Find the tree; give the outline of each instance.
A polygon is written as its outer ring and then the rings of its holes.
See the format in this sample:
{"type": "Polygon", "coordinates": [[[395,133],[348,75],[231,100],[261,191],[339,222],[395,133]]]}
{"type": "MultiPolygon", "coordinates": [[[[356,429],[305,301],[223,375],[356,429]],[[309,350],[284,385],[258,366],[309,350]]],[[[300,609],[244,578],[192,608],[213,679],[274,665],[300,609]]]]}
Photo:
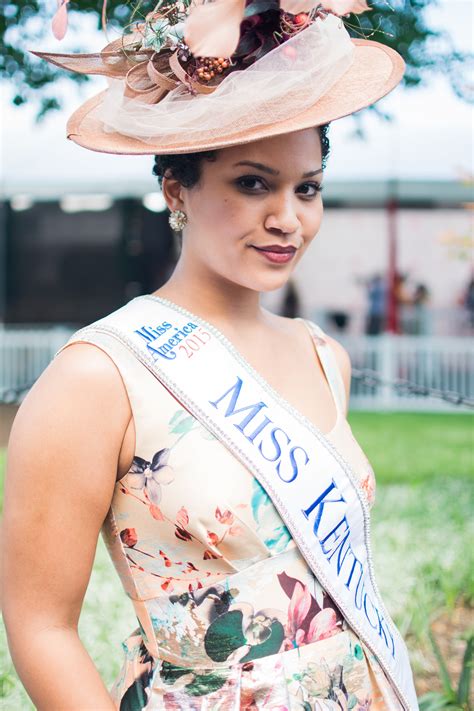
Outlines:
{"type": "MultiPolygon", "coordinates": [[[[373,0],[371,4],[372,10],[361,15],[352,15],[345,21],[352,36],[377,40],[397,49],[406,61],[407,69],[403,82],[407,86],[418,86],[434,73],[446,75],[455,93],[464,100],[472,100],[472,87],[468,86],[466,62],[467,57],[456,51],[448,33],[430,28],[425,11],[439,0],[399,0],[393,9],[387,0],[373,0]]],[[[62,107],[57,88],[57,80],[61,77],[77,84],[87,82],[89,77],[59,69],[48,63],[38,59],[27,51],[51,35],[51,51],[60,51],[51,33],[51,17],[54,10],[50,3],[31,0],[16,2],[0,0],[2,11],[0,18],[0,78],[8,80],[14,86],[13,103],[19,106],[27,102],[38,106],[37,118],[44,116],[47,112],[62,107]]],[[[132,19],[137,20],[155,7],[156,2],[142,0],[138,13],[132,14],[138,3],[109,0],[107,7],[108,27],[122,30],[132,19]]],[[[68,6],[70,16],[77,13],[90,16],[98,30],[101,28],[102,0],[71,0],[68,6]]],[[[72,51],[85,51],[80,42],[72,51]]]]}

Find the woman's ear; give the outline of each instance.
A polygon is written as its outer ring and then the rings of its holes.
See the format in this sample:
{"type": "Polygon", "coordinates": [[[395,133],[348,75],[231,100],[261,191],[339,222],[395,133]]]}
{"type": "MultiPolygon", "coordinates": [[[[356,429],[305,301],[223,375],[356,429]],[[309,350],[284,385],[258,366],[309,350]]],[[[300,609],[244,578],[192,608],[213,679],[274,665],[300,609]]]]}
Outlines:
{"type": "Polygon", "coordinates": [[[163,176],[162,189],[163,196],[170,211],[178,210],[182,210],[184,206],[183,196],[183,185],[177,180],[170,177],[163,176]]]}

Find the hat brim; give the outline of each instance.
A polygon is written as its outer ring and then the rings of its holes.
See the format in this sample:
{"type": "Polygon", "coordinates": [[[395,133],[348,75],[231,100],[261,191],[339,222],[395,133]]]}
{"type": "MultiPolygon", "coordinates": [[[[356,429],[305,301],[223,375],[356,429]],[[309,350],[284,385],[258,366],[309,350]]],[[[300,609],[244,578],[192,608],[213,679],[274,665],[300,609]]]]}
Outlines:
{"type": "Polygon", "coordinates": [[[218,139],[194,140],[177,132],[175,143],[167,142],[166,148],[161,146],[159,135],[152,141],[145,142],[116,132],[105,132],[102,123],[94,115],[94,110],[101,102],[107,90],[101,92],[85,102],[72,114],[67,123],[67,137],[82,147],[99,152],[114,154],[136,155],[171,154],[206,151],[251,142],[266,137],[287,133],[324,124],[353,113],[373,104],[392,90],[401,81],[406,64],[396,51],[380,43],[367,40],[353,39],[354,49],[354,61],[349,69],[313,106],[287,119],[270,124],[250,126],[244,131],[229,134],[218,139]]]}

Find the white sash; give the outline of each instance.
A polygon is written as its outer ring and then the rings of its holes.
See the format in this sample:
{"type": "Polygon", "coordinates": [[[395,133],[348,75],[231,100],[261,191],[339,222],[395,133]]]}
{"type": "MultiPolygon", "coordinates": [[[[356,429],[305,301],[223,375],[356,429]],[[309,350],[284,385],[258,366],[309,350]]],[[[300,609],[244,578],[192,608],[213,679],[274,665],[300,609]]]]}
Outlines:
{"type": "Polygon", "coordinates": [[[330,442],[307,420],[274,392],[239,354],[219,331],[198,317],[166,300],[148,295],[135,298],[120,309],[75,334],[74,340],[99,331],[119,339],[168,390],[251,471],[268,493],[312,571],[342,612],[351,627],[377,658],[407,711],[416,711],[418,706],[406,647],[383,605],[374,579],[369,546],[369,515],[366,501],[353,472],[330,442]]]}

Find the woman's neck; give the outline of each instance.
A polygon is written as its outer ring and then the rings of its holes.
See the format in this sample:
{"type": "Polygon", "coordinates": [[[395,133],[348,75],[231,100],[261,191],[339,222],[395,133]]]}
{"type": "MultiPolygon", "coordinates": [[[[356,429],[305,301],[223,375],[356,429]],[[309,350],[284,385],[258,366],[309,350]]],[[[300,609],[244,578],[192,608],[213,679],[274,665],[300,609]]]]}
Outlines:
{"type": "Polygon", "coordinates": [[[195,270],[184,269],[179,263],[168,281],[160,288],[154,292],[155,296],[166,298],[180,306],[184,307],[212,323],[221,326],[225,325],[233,329],[242,326],[249,326],[266,321],[265,314],[260,305],[260,293],[218,277],[209,273],[203,274],[195,270]]]}

